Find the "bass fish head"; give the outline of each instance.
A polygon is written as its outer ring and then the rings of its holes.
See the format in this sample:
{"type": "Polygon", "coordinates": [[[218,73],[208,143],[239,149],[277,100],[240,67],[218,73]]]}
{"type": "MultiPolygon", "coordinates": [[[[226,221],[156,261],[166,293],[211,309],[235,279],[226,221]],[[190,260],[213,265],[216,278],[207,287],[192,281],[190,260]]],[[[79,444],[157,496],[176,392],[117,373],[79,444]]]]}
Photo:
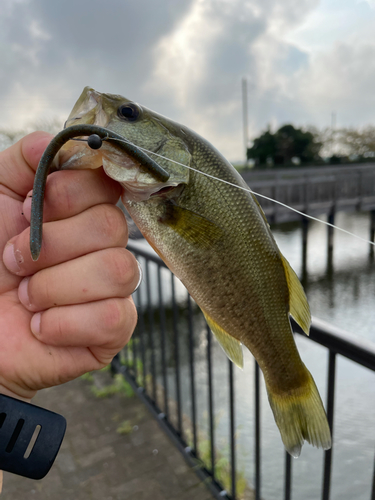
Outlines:
{"type": "Polygon", "coordinates": [[[141,167],[140,163],[128,156],[117,148],[115,143],[108,140],[104,141],[102,147],[98,150],[91,150],[85,142],[70,141],[62,149],[60,153],[60,164],[62,169],[93,168],[103,167],[108,176],[119,182],[124,188],[123,200],[126,202],[147,200],[160,192],[165,194],[174,187],[187,184],[189,179],[189,170],[183,165],[190,166],[191,155],[183,138],[181,126],[142,106],[119,95],[100,93],[91,88],[86,87],[74,106],[65,125],[67,127],[74,125],[85,124],[97,125],[108,129],[122,136],[127,141],[142,149],[158,164],[170,174],[168,181],[164,182],[158,181],[141,167]]]}

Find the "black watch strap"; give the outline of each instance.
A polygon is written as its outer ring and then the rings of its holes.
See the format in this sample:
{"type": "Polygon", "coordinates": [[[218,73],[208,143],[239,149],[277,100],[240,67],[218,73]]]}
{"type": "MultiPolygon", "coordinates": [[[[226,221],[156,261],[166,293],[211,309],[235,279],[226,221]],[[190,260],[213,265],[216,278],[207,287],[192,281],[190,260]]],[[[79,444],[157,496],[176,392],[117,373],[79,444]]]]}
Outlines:
{"type": "Polygon", "coordinates": [[[41,479],[48,473],[59,451],[66,429],[66,421],[63,416],[40,407],[0,394],[0,470],[6,471],[33,479],[41,479]]]}

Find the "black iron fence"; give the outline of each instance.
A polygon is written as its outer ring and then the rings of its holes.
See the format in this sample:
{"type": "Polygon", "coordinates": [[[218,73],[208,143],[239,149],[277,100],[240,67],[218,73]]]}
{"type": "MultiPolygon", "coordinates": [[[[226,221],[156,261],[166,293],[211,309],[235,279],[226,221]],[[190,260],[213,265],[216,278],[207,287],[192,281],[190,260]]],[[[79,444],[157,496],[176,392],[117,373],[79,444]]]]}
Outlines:
{"type": "MultiPolygon", "coordinates": [[[[354,164],[349,166],[296,168],[246,171],[241,173],[251,189],[255,192],[281,202],[298,210],[311,215],[331,214],[340,211],[371,211],[375,209],[375,172],[374,163],[368,164],[354,164]]],[[[294,212],[266,199],[260,198],[259,201],[269,221],[273,223],[300,220],[300,216],[294,212]]]]}
{"type": "MultiPolygon", "coordinates": [[[[142,242],[131,242],[128,247],[136,256],[141,263],[145,274],[143,283],[135,295],[139,316],[138,326],[130,343],[115,359],[112,364],[113,370],[123,375],[150,410],[193,468],[217,499],[268,499],[263,493],[265,475],[270,480],[262,465],[262,437],[269,439],[269,430],[264,436],[262,415],[266,410],[268,403],[263,404],[261,372],[255,362],[252,377],[253,388],[248,393],[253,400],[252,409],[253,415],[249,415],[249,426],[239,431],[237,422],[240,409],[249,402],[236,394],[239,385],[234,382],[239,372],[220,352],[199,310],[183,287],[154,252],[142,242]],[[238,459],[239,449],[248,442],[246,435],[249,431],[252,435],[250,449],[241,452],[241,460],[245,455],[248,466],[245,472],[238,459]]],[[[328,419],[334,436],[335,417],[336,359],[343,357],[375,372],[375,348],[373,344],[357,340],[319,320],[314,319],[309,339],[325,348],[328,358],[326,365],[326,406],[328,419]]],[[[276,432],[274,442],[275,454],[280,453],[283,461],[282,482],[277,498],[292,499],[293,485],[295,463],[287,453],[281,452],[281,442],[276,432]]],[[[318,496],[311,497],[328,500],[330,496],[335,445],[327,452],[316,451],[322,462],[322,473],[318,496]]],[[[368,478],[369,484],[363,486],[367,498],[375,500],[375,471],[372,457],[368,478]]],[[[297,325],[292,325],[295,332],[303,334],[297,325]]]]}

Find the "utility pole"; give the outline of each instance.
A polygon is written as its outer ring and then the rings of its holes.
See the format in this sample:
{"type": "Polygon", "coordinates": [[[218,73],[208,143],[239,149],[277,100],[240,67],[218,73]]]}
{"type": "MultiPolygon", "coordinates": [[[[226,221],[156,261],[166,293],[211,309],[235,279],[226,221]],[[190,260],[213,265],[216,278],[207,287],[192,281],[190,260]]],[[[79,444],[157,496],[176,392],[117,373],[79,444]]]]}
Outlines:
{"type": "Polygon", "coordinates": [[[245,158],[245,164],[247,164],[247,158],[248,136],[248,103],[247,84],[247,80],[244,76],[244,78],[242,78],[242,93],[243,115],[243,138],[244,142],[245,158]]]}
{"type": "Polygon", "coordinates": [[[336,112],[332,110],[331,115],[331,155],[334,155],[335,153],[335,138],[336,120],[336,112]]]}

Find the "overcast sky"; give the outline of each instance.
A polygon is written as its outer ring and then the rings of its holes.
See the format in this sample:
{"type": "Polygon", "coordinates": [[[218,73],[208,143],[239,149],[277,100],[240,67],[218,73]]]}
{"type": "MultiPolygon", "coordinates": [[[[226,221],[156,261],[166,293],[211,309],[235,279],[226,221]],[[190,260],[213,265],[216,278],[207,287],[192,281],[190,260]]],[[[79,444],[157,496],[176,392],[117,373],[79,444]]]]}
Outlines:
{"type": "Polygon", "coordinates": [[[375,123],[375,0],[62,0],[0,0],[0,127],[22,128],[35,121],[57,117],[63,123],[85,85],[89,85],[102,92],[121,94],[195,129],[209,140],[231,160],[243,158],[241,79],[247,77],[249,92],[249,127],[250,139],[270,124],[273,128],[289,122],[299,126],[313,125],[323,127],[330,125],[332,111],[337,112],[337,126],[362,126],[375,123]]]}

